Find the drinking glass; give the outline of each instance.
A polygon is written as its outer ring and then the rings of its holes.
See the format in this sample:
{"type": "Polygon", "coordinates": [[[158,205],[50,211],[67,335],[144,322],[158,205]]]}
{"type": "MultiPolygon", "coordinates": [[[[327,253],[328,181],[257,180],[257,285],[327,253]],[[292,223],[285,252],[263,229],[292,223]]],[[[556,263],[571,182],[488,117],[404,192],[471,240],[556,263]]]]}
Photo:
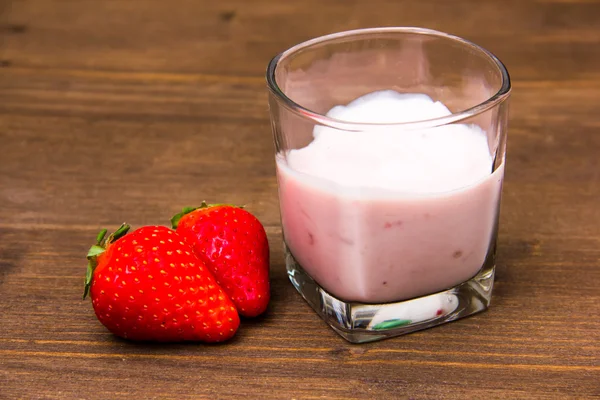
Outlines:
{"type": "MultiPolygon", "coordinates": [[[[271,120],[274,142],[286,267],[291,283],[323,320],[348,341],[358,343],[383,339],[439,325],[483,311],[490,305],[494,279],[497,230],[505,159],[510,78],[504,65],[490,52],[462,38],[427,29],[398,27],[355,30],[323,36],[297,45],[276,56],[268,65],[267,76],[271,120]],[[387,141],[377,139],[380,134],[408,135],[416,132],[441,135],[464,127],[483,130],[492,162],[488,176],[470,185],[440,192],[417,193],[395,192],[353,183],[330,180],[295,169],[288,161],[291,154],[310,145],[323,129],[335,132],[343,140],[351,140],[355,134],[368,134],[374,147],[387,141]],[[396,122],[350,122],[326,115],[334,106],[347,104],[365,94],[383,90],[393,90],[400,93],[424,94],[448,107],[450,115],[432,119],[396,122]]],[[[466,149],[449,146],[450,156],[464,157],[466,149]]],[[[360,168],[366,174],[375,174],[375,166],[367,163],[360,168]]],[[[397,174],[403,160],[399,154],[396,166],[385,173],[397,174]]],[[[331,153],[344,150],[332,144],[331,153]]]]}

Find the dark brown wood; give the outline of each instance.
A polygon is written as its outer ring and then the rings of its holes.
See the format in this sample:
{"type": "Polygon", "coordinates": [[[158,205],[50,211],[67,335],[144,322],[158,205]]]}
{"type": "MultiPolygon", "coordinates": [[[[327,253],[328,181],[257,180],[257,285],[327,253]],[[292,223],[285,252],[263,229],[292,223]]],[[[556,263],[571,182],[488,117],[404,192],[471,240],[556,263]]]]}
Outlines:
{"type": "Polygon", "coordinates": [[[582,0],[498,1],[358,1],[64,0],[3,0],[0,11],[0,398],[73,398],[304,398],[359,399],[382,398],[534,398],[547,399],[590,398],[600,395],[600,2],[582,0]],[[272,145],[263,72],[270,57],[299,41],[334,31],[384,25],[408,25],[430,27],[463,36],[495,52],[508,66],[514,82],[509,135],[509,154],[500,229],[497,284],[492,308],[484,314],[423,332],[367,345],[350,345],[331,331],[308,307],[288,282],[283,267],[272,145]],[[221,346],[136,344],[116,339],[97,322],[89,301],[81,301],[86,249],[100,227],[114,227],[125,220],[135,225],[164,224],[181,206],[199,203],[202,199],[244,203],[266,226],[272,246],[273,303],[267,316],[244,323],[234,341],[221,346]]]}

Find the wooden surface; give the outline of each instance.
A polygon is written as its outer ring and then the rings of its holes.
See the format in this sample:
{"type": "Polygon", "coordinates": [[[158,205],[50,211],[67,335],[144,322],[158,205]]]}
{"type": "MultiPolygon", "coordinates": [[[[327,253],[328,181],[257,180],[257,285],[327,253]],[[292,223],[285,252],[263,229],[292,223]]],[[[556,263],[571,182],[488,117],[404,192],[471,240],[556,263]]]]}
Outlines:
{"type": "Polygon", "coordinates": [[[186,398],[376,399],[591,398],[600,395],[600,2],[580,0],[509,1],[407,1],[125,0],[1,0],[0,15],[0,398],[91,398],[186,398]],[[507,171],[500,229],[497,282],[492,308],[484,314],[423,332],[368,345],[350,345],[328,328],[297,295],[284,274],[271,138],[263,73],[269,58],[297,42],[334,31],[383,25],[425,26],[463,36],[493,51],[505,62],[513,78],[507,171]],[[236,338],[225,346],[133,344],[113,337],[96,320],[89,301],[81,301],[86,251],[100,227],[113,227],[125,220],[133,225],[164,224],[181,206],[198,204],[203,199],[247,204],[267,228],[272,248],[273,301],[267,316],[255,321],[245,321],[236,338]]]}

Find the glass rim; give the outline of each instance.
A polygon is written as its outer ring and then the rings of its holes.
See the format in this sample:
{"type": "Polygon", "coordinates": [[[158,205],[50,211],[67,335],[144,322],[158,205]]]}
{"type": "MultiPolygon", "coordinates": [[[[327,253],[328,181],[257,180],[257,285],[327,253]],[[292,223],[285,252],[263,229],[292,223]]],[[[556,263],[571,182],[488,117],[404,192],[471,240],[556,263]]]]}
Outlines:
{"type": "Polygon", "coordinates": [[[478,45],[460,37],[431,29],[415,27],[378,27],[352,30],[329,34],[305,41],[293,46],[274,57],[267,66],[266,77],[268,89],[279,99],[284,106],[294,112],[302,115],[306,118],[313,120],[318,124],[342,130],[353,131],[360,131],[366,128],[383,127],[399,127],[408,129],[433,127],[450,124],[478,115],[502,103],[509,97],[511,90],[511,83],[509,74],[505,66],[493,53],[478,45]],[[293,101],[283,92],[276,81],[275,74],[281,59],[287,56],[317,44],[329,42],[342,38],[354,36],[358,37],[378,33],[409,33],[446,38],[476,50],[493,62],[500,72],[502,81],[500,89],[493,95],[481,103],[461,111],[442,117],[407,122],[385,123],[350,122],[333,118],[311,110],[293,101]]]}

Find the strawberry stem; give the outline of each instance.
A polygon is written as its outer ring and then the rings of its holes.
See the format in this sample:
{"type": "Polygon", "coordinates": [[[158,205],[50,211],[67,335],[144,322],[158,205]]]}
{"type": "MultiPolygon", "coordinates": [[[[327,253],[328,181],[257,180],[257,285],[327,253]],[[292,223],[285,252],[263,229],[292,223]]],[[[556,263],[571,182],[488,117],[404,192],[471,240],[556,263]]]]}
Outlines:
{"type": "Polygon", "coordinates": [[[106,240],[105,239],[107,232],[106,228],[101,230],[96,237],[96,244],[91,246],[87,254],[88,263],[87,266],[84,287],[83,299],[85,299],[89,293],[92,282],[95,269],[97,265],[97,257],[105,251],[107,245],[112,243],[125,235],[131,227],[124,222],[114,233],[110,234],[106,240]]]}

